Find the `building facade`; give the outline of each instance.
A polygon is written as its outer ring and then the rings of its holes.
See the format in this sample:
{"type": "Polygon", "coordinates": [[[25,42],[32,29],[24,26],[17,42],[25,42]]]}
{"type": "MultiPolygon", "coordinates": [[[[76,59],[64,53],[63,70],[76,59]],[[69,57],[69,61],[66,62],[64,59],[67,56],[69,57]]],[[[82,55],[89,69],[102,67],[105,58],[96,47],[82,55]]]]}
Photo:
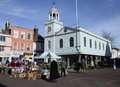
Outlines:
{"type": "Polygon", "coordinates": [[[44,39],[41,35],[37,35],[37,40],[33,42],[34,55],[35,56],[40,56],[42,52],[43,54],[44,50],[44,39]]]}
{"type": "Polygon", "coordinates": [[[10,56],[11,48],[11,36],[9,35],[7,35],[0,33],[0,62],[5,63],[6,59],[7,61],[10,56]]]}
{"type": "Polygon", "coordinates": [[[60,14],[57,8],[56,7],[52,7],[54,8],[51,8],[48,14],[49,15],[49,19],[48,20],[45,24],[45,51],[52,52],[58,55],[63,57],[63,60],[65,60],[67,64],[67,66],[72,66],[75,62],[79,61],[81,62],[83,58],[86,62],[86,64],[90,62],[92,60],[95,62],[93,63],[98,63],[100,61],[107,61],[107,59],[109,59],[111,55],[111,42],[108,40],[102,37],[92,33],[81,27],[74,28],[70,27],[68,27],[64,26],[63,22],[60,21],[60,14]]]}
{"type": "Polygon", "coordinates": [[[120,49],[118,48],[112,48],[112,58],[111,56],[112,59],[119,58],[120,58],[120,49]]]}
{"type": "Polygon", "coordinates": [[[114,64],[115,62],[116,67],[119,68],[120,68],[120,49],[118,48],[112,48],[112,55],[111,59],[113,62],[114,64]]]}
{"type": "Polygon", "coordinates": [[[21,57],[25,59],[26,60],[32,61],[33,59],[33,49],[34,35],[34,31],[36,30],[32,29],[29,29],[18,26],[14,26],[10,25],[10,22],[6,22],[5,26],[5,30],[6,34],[10,35],[11,37],[11,58],[21,58],[21,57]]]}

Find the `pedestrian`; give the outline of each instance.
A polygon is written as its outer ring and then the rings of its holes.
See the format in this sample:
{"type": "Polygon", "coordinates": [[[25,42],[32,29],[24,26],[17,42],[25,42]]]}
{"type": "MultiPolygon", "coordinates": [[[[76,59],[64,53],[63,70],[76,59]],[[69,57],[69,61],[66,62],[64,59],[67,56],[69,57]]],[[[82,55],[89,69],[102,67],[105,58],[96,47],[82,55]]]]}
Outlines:
{"type": "Polygon", "coordinates": [[[113,69],[116,70],[117,69],[116,66],[116,60],[114,58],[113,63],[113,69]]]}
{"type": "Polygon", "coordinates": [[[91,68],[94,69],[95,69],[95,65],[93,60],[91,60],[91,68]]]}
{"type": "Polygon", "coordinates": [[[84,72],[86,67],[85,59],[82,59],[81,62],[81,71],[84,72]]]}
{"type": "Polygon", "coordinates": [[[7,58],[6,62],[7,67],[9,63],[10,63],[8,59],[7,58]]]}
{"type": "Polygon", "coordinates": [[[53,60],[51,63],[50,68],[50,80],[52,81],[58,79],[60,76],[58,70],[58,66],[57,62],[53,60]]]}
{"type": "Polygon", "coordinates": [[[61,62],[61,76],[66,76],[66,72],[65,63],[63,62],[61,62]]]}

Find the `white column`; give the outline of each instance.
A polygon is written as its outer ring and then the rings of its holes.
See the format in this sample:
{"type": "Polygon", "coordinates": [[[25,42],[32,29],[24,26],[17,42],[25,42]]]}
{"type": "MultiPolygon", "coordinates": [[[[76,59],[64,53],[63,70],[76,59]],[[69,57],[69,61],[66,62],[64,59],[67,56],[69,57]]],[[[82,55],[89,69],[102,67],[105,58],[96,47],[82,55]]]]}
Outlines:
{"type": "Polygon", "coordinates": [[[70,60],[68,56],[67,59],[67,68],[70,68],[70,60]]]}
{"type": "Polygon", "coordinates": [[[49,20],[51,20],[51,15],[50,17],[51,14],[49,12],[49,20]]]}
{"type": "Polygon", "coordinates": [[[52,21],[53,19],[53,11],[52,13],[52,21]]]}

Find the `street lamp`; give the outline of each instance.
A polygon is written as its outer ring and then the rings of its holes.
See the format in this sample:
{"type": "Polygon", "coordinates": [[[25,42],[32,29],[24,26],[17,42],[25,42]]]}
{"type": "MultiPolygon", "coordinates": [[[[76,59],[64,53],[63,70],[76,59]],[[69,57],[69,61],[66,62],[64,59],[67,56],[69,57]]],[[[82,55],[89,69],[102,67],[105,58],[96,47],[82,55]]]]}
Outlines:
{"type": "MultiPolygon", "coordinates": [[[[79,38],[78,38],[78,33],[77,32],[79,32],[79,34],[81,33],[79,31],[78,28],[79,28],[79,17],[78,17],[78,0],[76,0],[76,3],[75,4],[77,4],[75,5],[76,7],[75,9],[76,9],[76,49],[79,55],[79,57],[80,57],[80,45],[78,45],[78,39],[80,39],[80,35],[79,35],[79,38]]],[[[80,40],[79,41],[80,42],[80,40]]],[[[79,58],[80,59],[80,58],[79,58]]]]}

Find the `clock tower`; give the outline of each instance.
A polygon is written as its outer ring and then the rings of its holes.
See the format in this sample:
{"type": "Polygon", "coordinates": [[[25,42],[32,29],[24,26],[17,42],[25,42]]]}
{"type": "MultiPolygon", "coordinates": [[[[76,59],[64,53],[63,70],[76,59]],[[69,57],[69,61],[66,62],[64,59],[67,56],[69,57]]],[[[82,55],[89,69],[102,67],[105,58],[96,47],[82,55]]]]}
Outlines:
{"type": "Polygon", "coordinates": [[[60,15],[59,11],[55,6],[54,4],[53,7],[49,10],[48,15],[48,19],[46,23],[45,24],[45,36],[49,36],[53,35],[57,32],[63,28],[63,22],[60,21],[60,15]]]}

